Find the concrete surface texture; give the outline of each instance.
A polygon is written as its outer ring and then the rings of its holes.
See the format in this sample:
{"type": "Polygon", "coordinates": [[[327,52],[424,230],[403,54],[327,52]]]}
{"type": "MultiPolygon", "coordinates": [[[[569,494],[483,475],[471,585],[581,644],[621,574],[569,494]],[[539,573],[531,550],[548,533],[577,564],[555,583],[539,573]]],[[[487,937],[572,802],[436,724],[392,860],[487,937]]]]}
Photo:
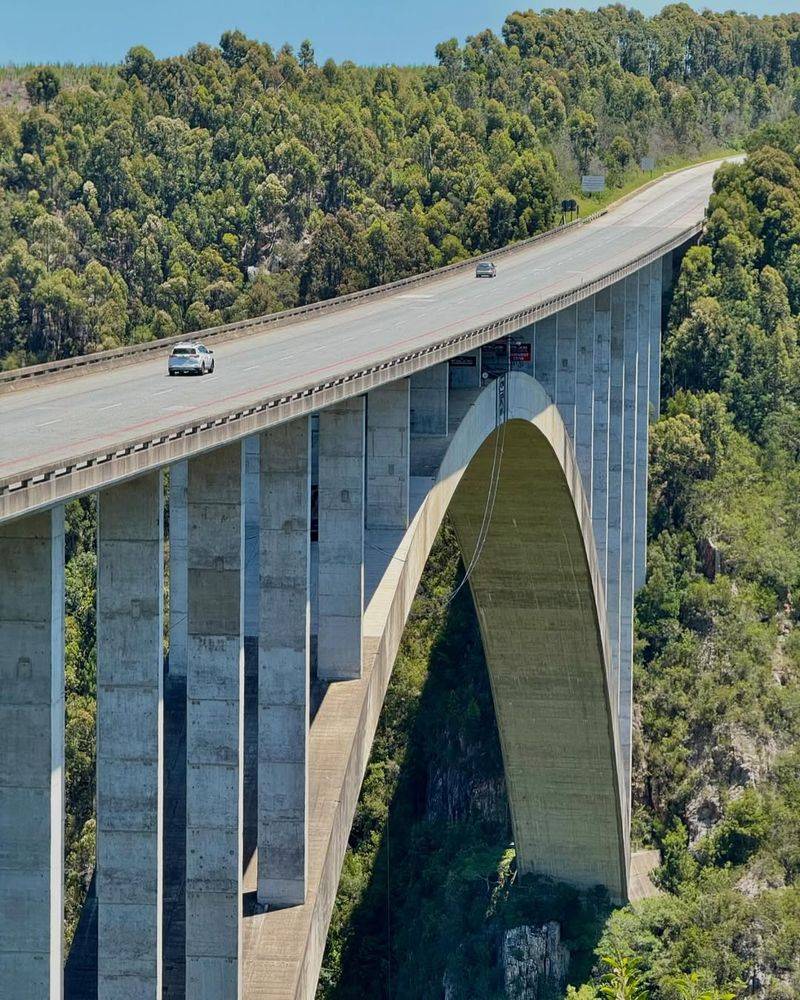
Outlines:
{"type": "Polygon", "coordinates": [[[363,566],[364,556],[364,507],[366,406],[364,397],[355,397],[321,412],[319,423],[319,475],[318,620],[317,676],[325,680],[342,680],[360,677],[362,661],[363,566]]]}
{"type": "Polygon", "coordinates": [[[0,676],[3,685],[0,703],[0,997],[52,1000],[61,996],[62,966],[64,786],[64,510],[59,508],[0,526],[0,676]]]}
{"type": "Polygon", "coordinates": [[[163,694],[163,485],[160,471],[104,490],[98,499],[97,654],[97,827],[96,890],[98,905],[98,994],[101,1000],[127,1000],[132,996],[160,1000],[162,978],[163,694]]]}
{"type": "MultiPolygon", "coordinates": [[[[405,530],[408,524],[409,510],[410,447],[410,402],[413,395],[413,379],[402,379],[372,391],[367,398],[366,449],[366,528],[399,528],[405,530]]],[[[443,391],[445,398],[448,392],[446,382],[443,391]]]]}
{"type": "Polygon", "coordinates": [[[258,839],[262,858],[258,873],[258,901],[262,906],[277,907],[301,904],[305,899],[307,872],[308,754],[309,706],[311,427],[308,417],[278,427],[261,435],[260,608],[261,622],[258,649],[258,839]]]}
{"type": "Polygon", "coordinates": [[[241,995],[242,828],[243,764],[243,652],[244,447],[236,443],[190,460],[188,474],[188,626],[186,742],[186,993],[195,1000],[237,1000],[241,995]]]}

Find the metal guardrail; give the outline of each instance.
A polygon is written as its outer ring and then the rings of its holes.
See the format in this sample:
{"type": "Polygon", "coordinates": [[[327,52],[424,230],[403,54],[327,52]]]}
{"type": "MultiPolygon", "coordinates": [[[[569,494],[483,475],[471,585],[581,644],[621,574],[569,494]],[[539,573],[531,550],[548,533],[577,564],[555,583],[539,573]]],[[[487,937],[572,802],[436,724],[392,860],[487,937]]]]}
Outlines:
{"type": "Polygon", "coordinates": [[[174,336],[66,359],[29,366],[0,373],[0,393],[23,389],[56,379],[135,362],[177,343],[195,339],[205,342],[222,343],[309,318],[326,315],[366,300],[377,299],[390,295],[399,289],[433,281],[453,273],[469,270],[479,261],[506,256],[556,237],[568,230],[588,224],[607,213],[608,209],[602,209],[582,219],[578,219],[501,248],[491,253],[485,253],[432,270],[341,296],[263,316],[174,336]]]}
{"type": "MultiPolygon", "coordinates": [[[[419,349],[389,358],[384,361],[238,409],[224,411],[201,420],[168,428],[153,437],[133,440],[111,450],[93,451],[0,479],[0,519],[19,514],[19,510],[3,513],[7,501],[26,490],[112,463],[141,456],[143,463],[121,471],[119,479],[174,461],[183,455],[166,457],[163,448],[211,430],[229,428],[231,432],[203,447],[187,447],[184,452],[195,454],[251,433],[258,429],[330,405],[331,400],[322,398],[335,389],[339,398],[368,390],[376,385],[402,377],[415,369],[439,362],[496,339],[590,296],[655,261],[671,250],[687,242],[702,231],[703,222],[699,222],[624,265],[610,270],[594,280],[488,323],[419,349]]],[[[99,485],[95,483],[84,489],[67,490],[49,498],[47,502],[91,491],[99,485]]]]}

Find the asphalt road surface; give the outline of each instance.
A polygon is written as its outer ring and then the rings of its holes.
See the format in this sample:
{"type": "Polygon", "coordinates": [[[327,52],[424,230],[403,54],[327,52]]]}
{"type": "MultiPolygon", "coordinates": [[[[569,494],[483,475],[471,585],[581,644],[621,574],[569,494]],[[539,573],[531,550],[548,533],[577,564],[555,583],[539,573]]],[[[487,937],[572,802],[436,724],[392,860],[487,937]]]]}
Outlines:
{"type": "Polygon", "coordinates": [[[105,449],[176,426],[288,392],[444,339],[600,277],[613,268],[624,265],[701,220],[709,197],[716,163],[708,163],[665,178],[592,223],[498,259],[495,279],[476,279],[470,270],[436,278],[370,301],[215,346],[216,372],[203,377],[167,377],[167,348],[162,355],[109,370],[93,372],[0,395],[0,479],[83,454],[95,448],[105,449]]]}

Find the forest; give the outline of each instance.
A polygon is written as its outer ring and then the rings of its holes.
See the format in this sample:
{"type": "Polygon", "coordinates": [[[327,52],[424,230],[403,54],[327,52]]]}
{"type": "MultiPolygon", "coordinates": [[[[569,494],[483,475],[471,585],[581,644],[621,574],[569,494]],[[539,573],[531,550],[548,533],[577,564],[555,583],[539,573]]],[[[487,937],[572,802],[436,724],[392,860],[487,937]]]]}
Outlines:
{"type": "Polygon", "coordinates": [[[747,129],[794,109],[800,92],[800,16],[758,17],[694,12],[680,3],[649,19],[620,5],[589,11],[510,14],[499,36],[486,29],[460,45],[454,38],[437,45],[435,66],[360,68],[349,62],[317,65],[311,43],[277,49],[229,30],[215,47],[199,43],[185,55],[159,60],[141,45],[131,49],[121,65],[102,67],[35,67],[0,70],[0,361],[6,368],[199,329],[368,286],[464,257],[537,232],[557,220],[561,196],[575,193],[579,172],[603,171],[612,187],[638,171],[639,157],[689,159],[738,139],[747,129]]]}
{"type": "MultiPolygon", "coordinates": [[[[663,416],[652,433],[649,574],[637,604],[636,842],[661,847],[660,897],[613,913],[605,900],[516,877],[488,680],[467,591],[445,616],[440,608],[459,571],[453,540],[444,533],[415,606],[365,785],[332,928],[320,996],[346,998],[365,980],[395,998],[445,994],[452,999],[503,996],[499,941],[513,926],[557,920],[572,955],[567,979],[573,1000],[722,1000],[727,996],[785,1000],[800,995],[800,754],[800,641],[794,597],[800,577],[800,351],[797,343],[800,283],[800,14],[763,17],[697,12],[677,3],[651,19],[617,4],[597,12],[512,13],[500,32],[441,42],[431,66],[370,68],[316,61],[310,41],[294,52],[227,31],[216,47],[200,44],[184,55],[162,60],[136,46],[119,66],[0,68],[0,365],[6,368],[199,329],[364,287],[487,250],[552,226],[583,171],[604,172],[612,192],[644,178],[639,157],[677,164],[744,142],[749,159],[719,171],[706,236],[683,260],[664,335],[663,416]],[[421,723],[426,711],[440,722],[435,733],[421,723]],[[439,793],[421,794],[439,775],[439,793]]],[[[67,935],[70,939],[94,863],[95,633],[94,505],[86,499],[69,505],[67,543],[67,935]]]]}

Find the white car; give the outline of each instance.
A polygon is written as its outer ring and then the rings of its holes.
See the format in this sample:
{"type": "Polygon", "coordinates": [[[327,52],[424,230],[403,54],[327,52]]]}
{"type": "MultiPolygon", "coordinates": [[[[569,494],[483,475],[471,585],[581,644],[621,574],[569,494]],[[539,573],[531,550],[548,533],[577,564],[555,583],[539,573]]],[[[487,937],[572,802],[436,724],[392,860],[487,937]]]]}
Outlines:
{"type": "Polygon", "coordinates": [[[215,363],[213,352],[200,343],[178,343],[174,346],[168,360],[168,372],[170,376],[181,374],[196,374],[201,376],[214,371],[215,363]]]}

